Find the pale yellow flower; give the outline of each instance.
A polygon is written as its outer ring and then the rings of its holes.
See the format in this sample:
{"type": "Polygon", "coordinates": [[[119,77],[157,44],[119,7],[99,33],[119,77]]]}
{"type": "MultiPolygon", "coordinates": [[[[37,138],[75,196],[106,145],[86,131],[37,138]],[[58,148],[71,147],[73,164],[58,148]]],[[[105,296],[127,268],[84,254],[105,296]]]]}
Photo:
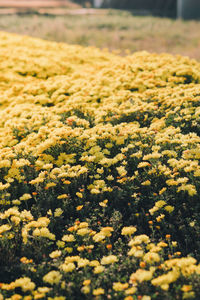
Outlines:
{"type": "Polygon", "coordinates": [[[60,267],[63,271],[67,273],[68,272],[72,272],[75,268],[75,264],[71,262],[72,263],[62,264],[60,267]]]}
{"type": "Polygon", "coordinates": [[[60,280],[61,280],[62,276],[59,271],[50,271],[50,272],[46,274],[43,278],[43,281],[48,283],[52,285],[57,284],[55,285],[59,284],[60,280]]]}
{"type": "Polygon", "coordinates": [[[62,241],[67,242],[71,242],[75,241],[75,238],[73,234],[68,234],[70,235],[65,235],[62,237],[62,241]]]}
{"type": "Polygon", "coordinates": [[[96,267],[95,265],[94,271],[93,269],[94,274],[98,274],[103,272],[105,268],[104,266],[97,265],[96,267]]]}
{"type": "Polygon", "coordinates": [[[104,256],[101,260],[101,264],[104,265],[111,264],[117,262],[118,260],[117,256],[113,255],[108,255],[110,256],[104,256]]]}
{"type": "Polygon", "coordinates": [[[116,291],[122,291],[128,288],[129,284],[128,283],[114,282],[113,285],[113,289],[116,291]]]}
{"type": "Polygon", "coordinates": [[[136,232],[137,229],[135,228],[137,227],[131,226],[127,227],[123,227],[121,233],[123,235],[131,235],[136,232]]]}
{"type": "Polygon", "coordinates": [[[93,295],[96,296],[104,294],[105,290],[104,292],[104,289],[100,288],[95,289],[93,291],[93,295]]]}
{"type": "Polygon", "coordinates": [[[77,234],[82,236],[86,235],[90,233],[90,230],[87,228],[82,228],[77,230],[77,234]]]}
{"type": "Polygon", "coordinates": [[[60,250],[56,250],[52,252],[48,255],[52,258],[57,258],[61,256],[62,252],[60,250]]]}
{"type": "Polygon", "coordinates": [[[58,217],[62,215],[63,211],[61,208],[56,208],[55,212],[54,213],[54,217],[58,217]]]}
{"type": "Polygon", "coordinates": [[[137,271],[130,276],[130,281],[132,282],[137,281],[141,282],[146,281],[150,281],[152,279],[153,273],[154,270],[151,270],[147,271],[149,270],[138,269],[137,271]]]}

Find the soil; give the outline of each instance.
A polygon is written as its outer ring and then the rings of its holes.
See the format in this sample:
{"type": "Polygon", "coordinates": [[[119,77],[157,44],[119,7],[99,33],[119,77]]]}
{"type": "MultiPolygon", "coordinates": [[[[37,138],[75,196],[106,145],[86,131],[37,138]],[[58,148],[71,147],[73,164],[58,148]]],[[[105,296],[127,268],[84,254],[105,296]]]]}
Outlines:
{"type": "Polygon", "coordinates": [[[70,1],[66,0],[25,0],[0,0],[0,8],[40,8],[59,7],[63,7],[76,9],[74,8],[80,8],[81,6],[70,1]]]}

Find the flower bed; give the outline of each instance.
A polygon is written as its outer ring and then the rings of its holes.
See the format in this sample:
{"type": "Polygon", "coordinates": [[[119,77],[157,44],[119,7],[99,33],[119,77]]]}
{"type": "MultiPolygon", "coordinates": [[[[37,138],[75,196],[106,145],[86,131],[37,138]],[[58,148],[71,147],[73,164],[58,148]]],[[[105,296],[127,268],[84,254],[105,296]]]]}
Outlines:
{"type": "Polygon", "coordinates": [[[200,240],[199,236],[200,226],[199,214],[200,172],[199,162],[200,154],[200,64],[186,57],[140,52],[125,57],[121,57],[103,50],[55,43],[1,32],[0,37],[0,174],[1,178],[0,187],[1,198],[0,203],[0,299],[75,299],[123,299],[127,300],[174,299],[200,299],[200,240]]]}

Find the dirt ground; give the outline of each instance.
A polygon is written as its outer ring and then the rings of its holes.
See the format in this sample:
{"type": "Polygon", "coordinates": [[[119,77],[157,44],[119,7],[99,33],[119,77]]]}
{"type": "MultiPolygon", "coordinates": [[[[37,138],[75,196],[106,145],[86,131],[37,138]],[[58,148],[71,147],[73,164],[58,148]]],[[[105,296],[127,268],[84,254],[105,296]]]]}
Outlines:
{"type": "Polygon", "coordinates": [[[3,8],[32,8],[51,7],[60,7],[75,8],[79,8],[82,7],[77,4],[70,2],[72,1],[64,0],[27,0],[29,1],[25,0],[0,0],[0,7],[3,8]]]}

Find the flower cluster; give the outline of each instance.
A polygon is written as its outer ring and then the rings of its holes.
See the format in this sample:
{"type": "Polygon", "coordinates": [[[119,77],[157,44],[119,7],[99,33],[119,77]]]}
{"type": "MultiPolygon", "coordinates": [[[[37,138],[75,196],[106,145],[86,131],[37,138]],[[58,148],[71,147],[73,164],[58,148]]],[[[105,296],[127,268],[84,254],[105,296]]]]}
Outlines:
{"type": "Polygon", "coordinates": [[[123,57],[102,50],[62,44],[0,32],[0,109],[0,299],[46,299],[50,300],[83,299],[149,300],[154,299],[200,299],[200,222],[199,218],[200,170],[199,160],[200,156],[200,63],[185,57],[141,52],[123,57]]]}

